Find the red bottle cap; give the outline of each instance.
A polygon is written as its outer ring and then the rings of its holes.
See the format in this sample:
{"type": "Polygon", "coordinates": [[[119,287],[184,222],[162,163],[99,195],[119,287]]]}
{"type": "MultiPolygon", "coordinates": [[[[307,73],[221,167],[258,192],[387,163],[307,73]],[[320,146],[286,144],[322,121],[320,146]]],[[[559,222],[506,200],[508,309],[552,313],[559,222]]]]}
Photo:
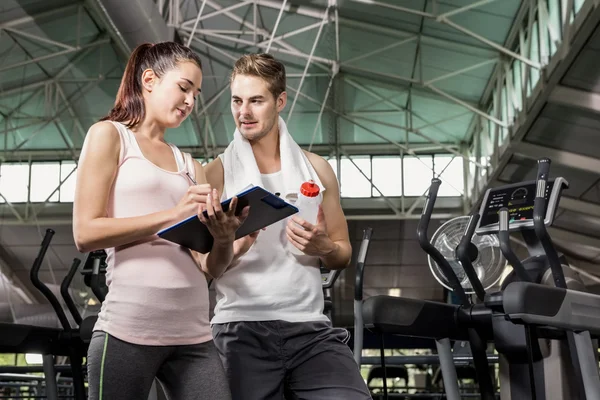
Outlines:
{"type": "Polygon", "coordinates": [[[314,183],[315,182],[311,180],[307,182],[304,182],[301,186],[300,190],[301,194],[307,197],[315,197],[319,195],[320,191],[320,189],[318,185],[314,183]]]}

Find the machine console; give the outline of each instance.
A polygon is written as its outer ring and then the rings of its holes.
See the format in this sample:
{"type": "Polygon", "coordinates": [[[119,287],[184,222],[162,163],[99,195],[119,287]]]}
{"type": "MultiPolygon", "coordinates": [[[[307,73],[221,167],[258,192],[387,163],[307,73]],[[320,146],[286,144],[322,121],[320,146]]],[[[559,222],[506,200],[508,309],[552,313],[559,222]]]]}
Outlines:
{"type": "MultiPolygon", "coordinates": [[[[484,234],[495,233],[499,231],[499,210],[505,206],[509,211],[509,230],[514,231],[534,228],[533,216],[534,204],[537,189],[536,181],[529,181],[492,188],[487,190],[481,205],[480,212],[480,218],[476,230],[476,234],[484,234]]],[[[560,198],[561,191],[569,186],[567,182],[564,178],[558,177],[553,179],[548,180],[545,192],[546,204],[545,217],[544,221],[546,226],[552,225],[560,198]]]]}

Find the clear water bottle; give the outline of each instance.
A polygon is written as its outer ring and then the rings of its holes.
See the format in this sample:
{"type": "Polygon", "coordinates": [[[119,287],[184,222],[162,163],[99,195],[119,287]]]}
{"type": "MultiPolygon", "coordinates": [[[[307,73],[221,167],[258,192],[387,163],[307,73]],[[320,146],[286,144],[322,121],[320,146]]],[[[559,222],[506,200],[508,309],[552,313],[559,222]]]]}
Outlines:
{"type": "MultiPolygon", "coordinates": [[[[314,225],[316,224],[319,205],[321,204],[320,187],[311,180],[303,183],[301,186],[299,195],[295,205],[300,211],[294,215],[314,225]]],[[[295,247],[292,243],[288,243],[288,248],[293,254],[300,255],[305,255],[302,251],[295,247]]]]}

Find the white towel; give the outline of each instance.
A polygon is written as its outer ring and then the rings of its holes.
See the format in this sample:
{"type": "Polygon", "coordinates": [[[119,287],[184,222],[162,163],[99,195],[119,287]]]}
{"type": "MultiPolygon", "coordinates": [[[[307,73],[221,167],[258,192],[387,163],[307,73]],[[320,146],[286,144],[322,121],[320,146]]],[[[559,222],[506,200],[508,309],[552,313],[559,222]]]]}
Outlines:
{"type": "MultiPolygon", "coordinates": [[[[233,140],[227,148],[221,158],[223,164],[225,181],[223,198],[231,197],[252,185],[257,186],[262,186],[261,176],[250,144],[236,128],[233,140]]],[[[283,119],[279,117],[280,153],[282,178],[285,186],[281,196],[286,200],[293,202],[300,190],[301,184],[312,179],[319,187],[322,194],[325,190],[316,172],[300,147],[292,138],[283,119]]]]}

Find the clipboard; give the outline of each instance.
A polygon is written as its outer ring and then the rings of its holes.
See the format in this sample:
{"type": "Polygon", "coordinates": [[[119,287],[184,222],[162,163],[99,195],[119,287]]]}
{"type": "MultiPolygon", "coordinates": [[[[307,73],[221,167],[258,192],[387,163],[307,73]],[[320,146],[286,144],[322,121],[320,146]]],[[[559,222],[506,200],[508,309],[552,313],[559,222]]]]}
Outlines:
{"type": "MultiPolygon", "coordinates": [[[[245,206],[250,206],[249,215],[236,232],[235,238],[238,239],[290,216],[298,212],[298,208],[286,202],[276,195],[259,186],[255,186],[237,195],[238,201],[235,214],[239,215],[245,206]]],[[[158,232],[159,237],[204,254],[211,250],[214,240],[207,227],[200,220],[196,214],[182,221],[158,232]]],[[[230,198],[220,203],[223,211],[229,210],[230,198]]],[[[203,215],[207,216],[206,210],[203,215]]]]}

